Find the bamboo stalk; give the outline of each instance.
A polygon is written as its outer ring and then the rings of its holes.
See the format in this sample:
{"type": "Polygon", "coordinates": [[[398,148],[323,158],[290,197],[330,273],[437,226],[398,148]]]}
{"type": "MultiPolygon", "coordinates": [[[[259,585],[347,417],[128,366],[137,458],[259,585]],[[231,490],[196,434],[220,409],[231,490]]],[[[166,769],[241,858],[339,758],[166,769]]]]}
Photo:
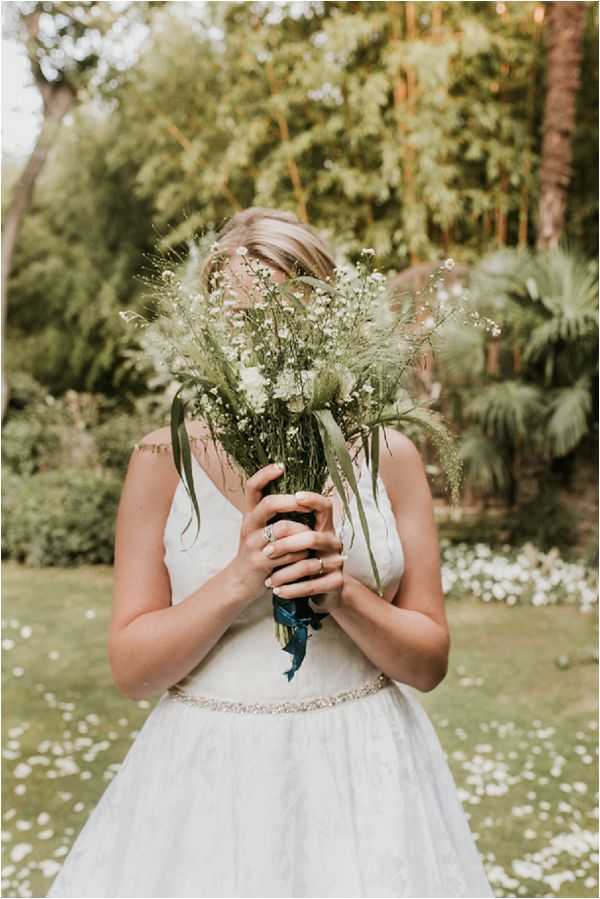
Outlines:
{"type": "MultiPolygon", "coordinates": [[[[294,160],[290,154],[287,161],[288,165],[288,173],[291,181],[298,206],[298,215],[301,221],[308,223],[309,220],[304,191],[298,166],[295,159],[294,160]]],[[[283,144],[289,145],[290,141],[290,137],[288,123],[286,117],[280,111],[274,110],[274,116],[278,126],[280,138],[283,144]]],[[[271,61],[266,63],[266,72],[272,96],[275,96],[279,91],[271,61]]]]}
{"type": "MultiPolygon", "coordinates": [[[[403,194],[403,205],[415,207],[416,195],[414,179],[414,149],[410,144],[407,138],[408,134],[406,124],[402,119],[400,112],[401,107],[406,106],[410,114],[414,113],[415,107],[416,79],[414,72],[407,66],[403,66],[404,78],[399,70],[395,76],[393,83],[393,94],[394,106],[398,113],[398,127],[399,137],[403,150],[402,174],[403,194]]],[[[407,38],[414,39],[416,32],[416,25],[415,6],[414,2],[406,2],[401,5],[404,10],[404,30],[407,38]]],[[[388,9],[391,14],[391,43],[397,43],[400,39],[400,3],[388,3],[388,9]]],[[[419,260],[414,244],[413,235],[408,236],[411,265],[416,265],[419,260]]]]}
{"type": "Polygon", "coordinates": [[[525,249],[527,245],[527,241],[529,218],[529,202],[530,196],[528,179],[531,171],[531,158],[527,156],[524,163],[523,170],[523,182],[521,192],[519,214],[518,237],[518,249],[525,249]]]}
{"type": "Polygon", "coordinates": [[[507,214],[505,206],[505,201],[508,185],[508,174],[502,170],[500,178],[499,190],[498,190],[495,214],[495,235],[497,245],[501,247],[506,245],[507,237],[507,214]]]}
{"type": "MultiPolygon", "coordinates": [[[[529,126],[530,134],[533,134],[535,107],[535,99],[537,87],[537,61],[543,33],[542,25],[544,18],[544,7],[535,7],[533,15],[533,37],[536,50],[527,88],[527,119],[529,126]]],[[[519,249],[526,249],[527,241],[530,210],[530,194],[529,177],[531,173],[531,157],[528,153],[524,161],[523,181],[519,214],[519,221],[518,244],[519,249]]]]}
{"type": "Polygon", "coordinates": [[[166,130],[186,152],[192,152],[193,146],[191,142],[173,122],[167,119],[166,130]]]}
{"type": "MultiPolygon", "coordinates": [[[[165,127],[167,131],[186,152],[191,153],[193,150],[193,144],[174,122],[167,118],[165,127]]],[[[226,174],[219,184],[219,189],[227,198],[232,206],[237,210],[241,210],[242,206],[228,185],[228,177],[226,174]]]]}

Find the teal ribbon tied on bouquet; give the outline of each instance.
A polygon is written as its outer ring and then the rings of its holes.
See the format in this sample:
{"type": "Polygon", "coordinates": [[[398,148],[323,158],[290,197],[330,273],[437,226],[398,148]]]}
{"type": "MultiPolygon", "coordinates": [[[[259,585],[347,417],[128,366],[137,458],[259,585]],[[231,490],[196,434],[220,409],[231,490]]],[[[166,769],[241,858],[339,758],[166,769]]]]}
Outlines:
{"type": "Polygon", "coordinates": [[[301,665],[305,656],[308,636],[308,627],[311,626],[313,630],[321,629],[321,622],[329,613],[319,613],[312,609],[308,602],[308,598],[301,598],[294,600],[283,600],[273,595],[273,611],[275,621],[290,628],[293,636],[283,649],[292,655],[292,667],[284,672],[289,682],[301,665]]]}

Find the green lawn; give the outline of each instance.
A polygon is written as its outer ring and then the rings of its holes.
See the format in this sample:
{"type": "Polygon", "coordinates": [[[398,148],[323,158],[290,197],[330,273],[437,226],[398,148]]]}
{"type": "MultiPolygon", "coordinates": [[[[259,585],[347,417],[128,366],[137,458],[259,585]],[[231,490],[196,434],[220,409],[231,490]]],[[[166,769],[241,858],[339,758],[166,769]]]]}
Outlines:
{"type": "MultiPolygon", "coordinates": [[[[497,896],[598,896],[596,835],[597,829],[597,667],[585,660],[585,649],[596,645],[596,614],[580,614],[575,607],[509,607],[464,600],[448,602],[453,641],[450,672],[441,687],[421,697],[440,736],[497,896]],[[576,662],[563,670],[555,662],[559,655],[568,655],[576,662]]],[[[111,570],[100,567],[30,570],[8,563],[4,565],[3,622],[4,756],[3,813],[4,858],[2,876],[3,896],[44,896],[60,862],[125,755],[153,703],[128,701],[113,687],[106,654],[106,635],[110,612],[111,570]]]]}

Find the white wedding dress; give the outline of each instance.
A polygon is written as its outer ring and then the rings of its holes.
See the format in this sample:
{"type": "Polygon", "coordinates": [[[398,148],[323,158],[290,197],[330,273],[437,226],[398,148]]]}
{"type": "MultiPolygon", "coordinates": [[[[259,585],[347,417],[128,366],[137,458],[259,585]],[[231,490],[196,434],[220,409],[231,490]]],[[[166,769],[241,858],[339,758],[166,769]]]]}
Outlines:
{"type": "MultiPolygon", "coordinates": [[[[47,896],[52,897],[493,897],[442,749],[432,725],[412,688],[394,681],[383,682],[379,672],[330,615],[309,639],[305,660],[290,682],[283,674],[292,660],[275,639],[270,590],[244,611],[195,670],[179,684],[187,696],[201,697],[197,703],[166,690],[150,713],[119,769],[79,834],[47,896]]],[[[237,553],[241,516],[194,459],[194,475],[203,524],[192,548],[193,528],[188,528],[183,549],[180,536],[189,518],[190,502],[182,481],[177,487],[164,533],[165,561],[171,578],[173,604],[182,601],[227,564],[237,553]]],[[[364,462],[359,482],[383,584],[399,586],[405,559],[387,493],[380,477],[378,484],[379,510],[372,499],[370,470],[364,462]]],[[[353,498],[351,506],[357,532],[345,566],[348,573],[375,588],[353,498]]],[[[351,529],[337,527],[348,552],[351,529]]]]}

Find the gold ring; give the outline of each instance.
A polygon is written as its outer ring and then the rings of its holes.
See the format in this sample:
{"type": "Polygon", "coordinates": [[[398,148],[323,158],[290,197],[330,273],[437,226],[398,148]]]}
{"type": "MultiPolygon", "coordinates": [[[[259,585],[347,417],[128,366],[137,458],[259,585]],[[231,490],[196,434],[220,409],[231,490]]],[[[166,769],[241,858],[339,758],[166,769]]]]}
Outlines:
{"type": "Polygon", "coordinates": [[[275,542],[275,536],[273,532],[273,526],[269,523],[263,530],[265,541],[271,543],[275,542]]]}
{"type": "Polygon", "coordinates": [[[321,576],[324,572],[323,559],[320,557],[319,556],[320,568],[317,576],[321,576]]]}

